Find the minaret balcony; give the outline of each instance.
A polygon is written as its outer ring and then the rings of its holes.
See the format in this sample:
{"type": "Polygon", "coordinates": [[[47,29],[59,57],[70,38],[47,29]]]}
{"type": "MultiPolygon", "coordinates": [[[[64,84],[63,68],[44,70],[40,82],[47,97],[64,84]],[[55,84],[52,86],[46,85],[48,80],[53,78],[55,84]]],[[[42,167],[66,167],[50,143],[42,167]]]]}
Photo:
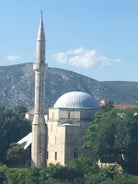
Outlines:
{"type": "Polygon", "coordinates": [[[47,66],[48,65],[44,62],[40,62],[42,63],[37,63],[33,64],[33,70],[38,71],[42,71],[46,70],[47,66]]]}

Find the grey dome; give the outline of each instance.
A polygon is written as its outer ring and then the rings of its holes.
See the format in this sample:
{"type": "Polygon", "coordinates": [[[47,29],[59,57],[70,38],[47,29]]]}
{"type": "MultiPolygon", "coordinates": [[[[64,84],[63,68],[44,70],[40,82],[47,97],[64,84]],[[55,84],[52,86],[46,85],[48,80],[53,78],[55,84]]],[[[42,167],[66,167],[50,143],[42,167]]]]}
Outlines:
{"type": "Polygon", "coordinates": [[[90,95],[88,93],[76,91],[72,91],[74,92],[69,92],[65,94],[58,98],[58,99],[54,105],[54,108],[88,108],[95,109],[99,108],[99,106],[95,99],[90,95]]]}

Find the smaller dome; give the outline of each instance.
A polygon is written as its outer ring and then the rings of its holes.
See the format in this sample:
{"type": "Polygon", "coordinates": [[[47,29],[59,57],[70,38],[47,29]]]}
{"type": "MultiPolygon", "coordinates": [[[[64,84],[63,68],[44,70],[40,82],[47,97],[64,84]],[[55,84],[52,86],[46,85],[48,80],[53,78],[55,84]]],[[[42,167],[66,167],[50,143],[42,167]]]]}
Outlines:
{"type": "Polygon", "coordinates": [[[65,94],[60,97],[59,98],[54,105],[54,108],[88,108],[95,109],[99,108],[99,106],[95,99],[89,94],[84,92],[74,91],[72,92],[70,92],[65,94]]]}

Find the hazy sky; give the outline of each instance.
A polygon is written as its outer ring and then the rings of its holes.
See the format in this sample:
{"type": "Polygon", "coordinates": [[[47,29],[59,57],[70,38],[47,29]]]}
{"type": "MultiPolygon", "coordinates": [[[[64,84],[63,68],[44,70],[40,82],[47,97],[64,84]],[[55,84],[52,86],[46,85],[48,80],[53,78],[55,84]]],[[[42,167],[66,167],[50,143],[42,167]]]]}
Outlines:
{"type": "Polygon", "coordinates": [[[1,0],[0,3],[0,66],[32,62],[35,62],[35,56],[36,40],[40,16],[40,11],[43,10],[43,16],[46,36],[47,44],[46,49],[47,57],[46,61],[50,67],[62,68],[76,72],[90,77],[100,81],[110,80],[129,81],[138,81],[138,0],[21,0],[23,1],[15,0],[1,0]]]}

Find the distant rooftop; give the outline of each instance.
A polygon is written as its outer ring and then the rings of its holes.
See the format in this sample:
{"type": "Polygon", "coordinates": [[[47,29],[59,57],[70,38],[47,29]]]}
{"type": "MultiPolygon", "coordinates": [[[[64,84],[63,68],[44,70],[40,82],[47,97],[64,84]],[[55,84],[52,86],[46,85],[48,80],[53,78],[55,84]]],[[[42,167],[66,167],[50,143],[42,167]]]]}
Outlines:
{"type": "Polygon", "coordinates": [[[131,104],[115,104],[114,107],[116,109],[122,109],[133,108],[138,107],[137,105],[131,104]]]}
{"type": "Polygon", "coordinates": [[[19,141],[17,143],[23,147],[25,151],[31,144],[32,142],[32,132],[30,133],[19,141]]]}

